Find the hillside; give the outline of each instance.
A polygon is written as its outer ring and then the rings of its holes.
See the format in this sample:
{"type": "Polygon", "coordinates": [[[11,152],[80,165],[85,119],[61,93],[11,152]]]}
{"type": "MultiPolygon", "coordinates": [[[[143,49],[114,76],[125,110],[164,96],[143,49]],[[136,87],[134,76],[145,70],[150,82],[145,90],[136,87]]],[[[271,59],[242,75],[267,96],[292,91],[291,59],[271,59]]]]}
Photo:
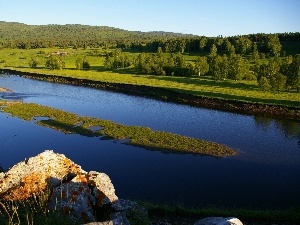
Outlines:
{"type": "Polygon", "coordinates": [[[21,23],[0,21],[0,46],[7,47],[18,47],[27,48],[50,47],[59,45],[72,46],[81,46],[85,43],[92,47],[98,47],[107,43],[125,42],[128,41],[138,43],[146,43],[155,39],[163,38],[186,37],[190,37],[194,35],[159,31],[148,32],[130,31],[112,27],[104,26],[93,26],[76,24],[56,25],[58,24],[42,25],[29,25],[21,23]],[[25,46],[19,46],[22,42],[25,46]]]}

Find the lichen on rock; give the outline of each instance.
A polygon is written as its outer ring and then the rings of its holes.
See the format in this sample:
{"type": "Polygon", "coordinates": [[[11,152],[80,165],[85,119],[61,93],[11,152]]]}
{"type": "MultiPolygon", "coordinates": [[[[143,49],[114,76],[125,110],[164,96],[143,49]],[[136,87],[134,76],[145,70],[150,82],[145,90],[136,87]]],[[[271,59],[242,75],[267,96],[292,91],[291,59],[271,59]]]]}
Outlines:
{"type": "Polygon", "coordinates": [[[97,213],[105,205],[116,211],[120,209],[120,205],[113,185],[110,179],[106,174],[93,171],[89,172],[84,171],[81,167],[63,155],[55,153],[51,150],[47,150],[34,157],[32,157],[17,164],[6,172],[0,174],[0,198],[4,201],[21,201],[45,191],[50,190],[49,204],[48,205],[50,210],[61,210],[64,214],[68,214],[77,221],[80,220],[84,222],[96,221],[97,217],[97,213]]]}

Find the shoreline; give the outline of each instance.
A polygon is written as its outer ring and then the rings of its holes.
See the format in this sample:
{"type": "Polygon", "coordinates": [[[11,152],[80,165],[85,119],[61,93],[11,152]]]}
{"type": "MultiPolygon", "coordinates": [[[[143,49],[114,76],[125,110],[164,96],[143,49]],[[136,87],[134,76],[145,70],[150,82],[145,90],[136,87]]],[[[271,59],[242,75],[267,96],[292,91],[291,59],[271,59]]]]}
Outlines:
{"type": "Polygon", "coordinates": [[[11,90],[3,87],[0,87],[0,92],[13,92],[11,90]]]}
{"type": "Polygon", "coordinates": [[[255,102],[250,102],[234,100],[214,98],[193,95],[185,93],[182,93],[164,88],[141,85],[124,84],[116,83],[110,83],[85,79],[80,79],[55,75],[51,75],[28,72],[24,72],[13,69],[4,69],[0,69],[0,73],[16,74],[22,77],[57,83],[61,83],[79,86],[84,86],[104,90],[118,92],[138,96],[146,97],[163,101],[204,108],[248,115],[265,116],[278,118],[291,119],[300,121],[300,108],[296,107],[280,105],[267,104],[255,102]]]}

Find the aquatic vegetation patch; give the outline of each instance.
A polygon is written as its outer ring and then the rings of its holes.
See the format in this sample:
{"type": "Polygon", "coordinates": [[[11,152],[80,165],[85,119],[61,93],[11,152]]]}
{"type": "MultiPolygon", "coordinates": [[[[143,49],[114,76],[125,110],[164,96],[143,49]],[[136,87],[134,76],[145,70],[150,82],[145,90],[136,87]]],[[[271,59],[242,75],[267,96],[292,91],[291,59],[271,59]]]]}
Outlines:
{"type": "Polygon", "coordinates": [[[154,131],[147,127],[135,126],[126,126],[122,124],[114,123],[113,121],[105,120],[83,116],[79,116],[73,113],[67,112],[62,110],[40,105],[33,103],[12,102],[2,101],[0,103],[3,111],[17,117],[30,121],[37,117],[45,117],[45,120],[36,120],[35,123],[47,127],[69,134],[76,133],[84,136],[99,137],[102,139],[129,140],[124,143],[134,146],[138,146],[147,149],[169,152],[199,154],[220,157],[235,155],[236,151],[224,145],[212,142],[175,134],[169,132],[159,131],[154,131]],[[93,129],[93,127],[98,127],[102,129],[93,129]]]}

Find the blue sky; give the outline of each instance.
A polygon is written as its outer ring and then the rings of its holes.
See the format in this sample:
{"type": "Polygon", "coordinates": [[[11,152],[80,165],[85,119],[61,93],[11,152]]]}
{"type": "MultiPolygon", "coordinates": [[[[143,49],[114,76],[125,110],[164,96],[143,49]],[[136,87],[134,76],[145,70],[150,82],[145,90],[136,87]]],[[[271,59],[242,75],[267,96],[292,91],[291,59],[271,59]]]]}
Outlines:
{"type": "Polygon", "coordinates": [[[257,33],[269,33],[300,32],[300,0],[0,0],[0,21],[19,22],[34,25],[59,24],[77,24],[109,26],[134,31],[164,31],[185,33],[208,36],[227,36],[257,33]]]}

